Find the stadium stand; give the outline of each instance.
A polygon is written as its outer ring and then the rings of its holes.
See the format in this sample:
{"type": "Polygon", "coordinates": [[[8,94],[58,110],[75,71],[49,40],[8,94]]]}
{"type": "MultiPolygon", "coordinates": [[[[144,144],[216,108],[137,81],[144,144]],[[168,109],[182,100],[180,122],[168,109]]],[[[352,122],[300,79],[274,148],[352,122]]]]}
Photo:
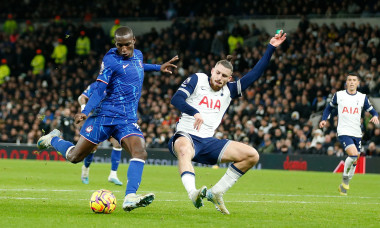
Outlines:
{"type": "MultiPolygon", "coordinates": [[[[99,22],[100,18],[159,19],[172,21],[171,27],[158,31],[154,30],[140,36],[136,48],[143,50],[146,63],[162,63],[178,53],[180,60],[172,76],[153,73],[146,73],[139,111],[139,123],[149,148],[165,148],[173,132],[180,113],[170,106],[170,98],[185,78],[195,72],[209,72],[218,60],[229,54],[234,55],[235,80],[241,77],[257,63],[265,49],[269,36],[268,31],[260,30],[254,25],[241,25],[230,17],[235,16],[244,17],[276,15],[300,17],[300,8],[303,15],[297,30],[288,34],[287,42],[277,50],[271,63],[263,76],[244,92],[244,96],[233,102],[216,133],[217,137],[234,139],[248,143],[264,153],[297,154],[302,153],[340,155],[342,150],[336,144],[336,116],[323,131],[316,127],[323,109],[333,93],[344,88],[345,74],[352,71],[358,72],[363,78],[360,90],[372,97],[380,97],[380,32],[379,27],[368,24],[356,24],[353,20],[338,27],[334,23],[319,25],[307,19],[318,16],[329,17],[342,17],[353,14],[357,16],[378,16],[380,1],[341,1],[337,2],[307,1],[305,7],[298,8],[303,1],[290,1],[290,6],[283,7],[283,1],[276,0],[259,5],[257,1],[240,1],[221,4],[221,1],[191,1],[192,12],[186,5],[191,3],[180,0],[168,5],[153,1],[133,1],[132,5],[121,5],[118,0],[105,5],[98,1],[66,1],[59,6],[41,1],[36,6],[25,0],[16,6],[9,0],[0,11],[0,16],[8,21],[16,19],[15,23],[4,23],[0,33],[0,59],[4,59],[11,72],[0,85],[0,142],[34,144],[43,133],[58,128],[75,140],[79,138],[79,130],[67,125],[80,108],[76,99],[86,87],[96,79],[103,53],[112,47],[108,33],[99,22]],[[91,46],[90,53],[84,57],[76,54],[75,43],[82,30],[90,40],[91,46]],[[67,60],[57,63],[52,53],[61,41],[67,48],[67,60]],[[35,71],[31,63],[38,49],[45,60],[43,70],[35,71]],[[243,45],[242,40],[251,40],[250,45],[243,45]],[[270,8],[265,4],[277,5],[270,8]]],[[[379,142],[380,132],[377,127],[367,121],[371,118],[366,114],[363,121],[364,143],[379,142]]]]}

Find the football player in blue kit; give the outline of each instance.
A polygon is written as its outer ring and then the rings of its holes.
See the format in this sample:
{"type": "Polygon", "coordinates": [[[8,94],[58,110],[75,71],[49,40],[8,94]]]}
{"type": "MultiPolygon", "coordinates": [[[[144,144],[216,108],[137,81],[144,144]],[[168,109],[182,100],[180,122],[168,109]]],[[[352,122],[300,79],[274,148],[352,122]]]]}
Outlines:
{"type": "Polygon", "coordinates": [[[81,161],[92,152],[99,143],[107,139],[111,136],[116,139],[123,148],[130,153],[131,157],[127,175],[127,183],[124,201],[122,206],[125,211],[130,211],[139,207],[145,207],[153,202],[155,195],[152,193],[141,195],[136,193],[139,187],[145,162],[147,158],[147,153],[145,149],[145,141],[142,133],[137,123],[137,110],[142,88],[144,77],[144,71],[161,71],[165,73],[172,73],[169,68],[177,66],[172,63],[178,59],[177,55],[169,61],[161,65],[149,64],[143,64],[143,55],[141,51],[134,48],[136,40],[131,29],[125,26],[121,26],[115,32],[115,42],[116,48],[110,49],[103,59],[98,77],[94,87],[94,91],[83,111],[75,116],[75,123],[78,124],[85,120],[80,132],[81,136],[76,145],[60,138],[60,133],[56,128],[47,135],[43,136],[38,140],[37,145],[38,149],[44,149],[51,146],[61,153],[67,160],[73,163],[77,163],[81,161]],[[92,116],[88,114],[93,111],[92,116]]]}
{"type": "MultiPolygon", "coordinates": [[[[108,181],[113,183],[117,185],[122,185],[122,182],[118,179],[117,172],[121,158],[121,155],[122,149],[119,143],[113,138],[111,137],[108,139],[111,143],[113,147],[111,154],[111,169],[110,174],[108,178],[108,181]]],[[[91,153],[84,159],[84,163],[82,167],[81,180],[83,184],[89,184],[89,174],[90,166],[93,160],[94,155],[96,151],[96,147],[95,150],[91,153]]],[[[85,107],[85,106],[92,94],[94,90],[94,86],[95,82],[88,86],[78,98],[78,101],[81,106],[81,110],[82,112],[85,107]]]]}
{"type": "Polygon", "coordinates": [[[237,180],[257,163],[259,159],[259,153],[252,147],[243,143],[225,139],[218,139],[213,136],[232,100],[241,96],[242,92],[261,76],[268,64],[271,57],[277,46],[284,42],[287,34],[280,31],[280,33],[271,38],[266,51],[264,55],[254,68],[236,82],[228,82],[232,79],[233,68],[232,64],[227,60],[222,60],[216,63],[215,67],[211,71],[211,77],[203,73],[197,73],[190,76],[180,87],[172,98],[171,103],[182,112],[181,117],[177,124],[176,132],[169,141],[169,149],[172,154],[178,158],[178,167],[182,182],[191,200],[196,208],[203,206],[202,200],[205,198],[213,203],[218,210],[224,214],[230,214],[224,204],[223,195],[237,180]],[[218,163],[233,162],[228,168],[225,174],[212,188],[207,190],[206,185],[196,190],[194,168],[191,161],[206,164],[213,165],[218,163]]]}
{"type": "Polygon", "coordinates": [[[349,188],[349,182],[355,173],[357,161],[360,155],[361,147],[361,140],[362,136],[361,121],[362,110],[369,112],[372,115],[371,122],[377,125],[379,124],[378,114],[371,104],[366,95],[357,91],[360,81],[359,76],[351,73],[346,77],[346,90],[342,90],[335,93],[330,103],[328,103],[323,113],[322,119],[319,125],[322,129],[325,125],[327,120],[330,116],[331,112],[335,107],[338,111],[338,121],[337,132],[338,138],[348,155],[345,161],[344,170],[342,176],[342,182],[338,187],[340,194],[344,196],[347,195],[347,191],[349,188]]]}

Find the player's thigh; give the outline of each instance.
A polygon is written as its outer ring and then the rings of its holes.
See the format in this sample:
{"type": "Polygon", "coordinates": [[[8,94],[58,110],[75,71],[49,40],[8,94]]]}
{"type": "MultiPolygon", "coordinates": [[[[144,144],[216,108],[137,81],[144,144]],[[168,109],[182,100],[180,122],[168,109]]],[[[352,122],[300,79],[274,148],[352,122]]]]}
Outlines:
{"type": "Polygon", "coordinates": [[[139,158],[145,160],[147,157],[147,153],[145,149],[145,140],[142,138],[138,136],[131,136],[129,137],[123,138],[121,141],[121,145],[124,149],[130,153],[132,158],[139,158]]]}
{"type": "Polygon", "coordinates": [[[191,142],[188,138],[184,136],[181,136],[177,138],[174,143],[174,152],[176,155],[178,159],[186,158],[191,160],[194,156],[195,155],[195,151],[193,146],[191,142]]]}
{"type": "Polygon", "coordinates": [[[115,138],[111,137],[108,139],[110,143],[111,143],[114,148],[121,148],[121,146],[117,140],[115,138]]]}
{"type": "Polygon", "coordinates": [[[248,145],[238,142],[234,141],[230,141],[230,142],[227,146],[227,147],[222,156],[221,161],[222,162],[237,162],[245,160],[249,158],[252,159],[257,159],[258,161],[259,156],[258,152],[252,147],[248,145]]]}

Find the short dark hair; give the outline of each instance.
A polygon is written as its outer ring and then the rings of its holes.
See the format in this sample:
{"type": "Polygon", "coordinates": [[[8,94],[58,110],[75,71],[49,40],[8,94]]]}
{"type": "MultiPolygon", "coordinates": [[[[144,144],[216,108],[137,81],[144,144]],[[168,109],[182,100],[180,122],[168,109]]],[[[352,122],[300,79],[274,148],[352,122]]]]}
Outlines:
{"type": "Polygon", "coordinates": [[[218,61],[215,66],[220,64],[227,68],[231,70],[232,73],[233,71],[233,66],[231,62],[233,58],[233,56],[232,55],[228,55],[226,59],[218,61]]]}
{"type": "Polygon", "coordinates": [[[353,72],[349,72],[346,77],[346,80],[348,76],[356,76],[360,82],[361,78],[359,74],[353,72]]]}
{"type": "Polygon", "coordinates": [[[115,37],[118,36],[124,36],[130,34],[133,36],[133,32],[132,29],[126,26],[123,26],[119,27],[119,28],[115,30],[115,37]]]}

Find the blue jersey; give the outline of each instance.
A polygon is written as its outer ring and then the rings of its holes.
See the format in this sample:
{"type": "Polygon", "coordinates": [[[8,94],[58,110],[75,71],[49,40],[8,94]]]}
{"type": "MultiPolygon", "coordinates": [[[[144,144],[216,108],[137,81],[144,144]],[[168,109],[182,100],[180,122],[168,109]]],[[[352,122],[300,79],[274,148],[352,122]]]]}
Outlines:
{"type": "MultiPolygon", "coordinates": [[[[96,82],[91,83],[84,91],[83,91],[81,95],[83,95],[89,99],[95,90],[95,86],[96,82]]],[[[106,91],[104,91],[104,96],[106,93],[106,91]]]]}
{"type": "Polygon", "coordinates": [[[130,122],[137,122],[137,113],[138,103],[141,96],[141,92],[144,78],[144,73],[143,56],[140,50],[135,49],[133,57],[129,58],[125,58],[117,53],[117,48],[113,48],[104,56],[100,72],[98,76],[97,80],[107,84],[106,91],[106,96],[96,108],[94,112],[93,116],[103,116],[121,118],[126,119],[130,122]]]}

